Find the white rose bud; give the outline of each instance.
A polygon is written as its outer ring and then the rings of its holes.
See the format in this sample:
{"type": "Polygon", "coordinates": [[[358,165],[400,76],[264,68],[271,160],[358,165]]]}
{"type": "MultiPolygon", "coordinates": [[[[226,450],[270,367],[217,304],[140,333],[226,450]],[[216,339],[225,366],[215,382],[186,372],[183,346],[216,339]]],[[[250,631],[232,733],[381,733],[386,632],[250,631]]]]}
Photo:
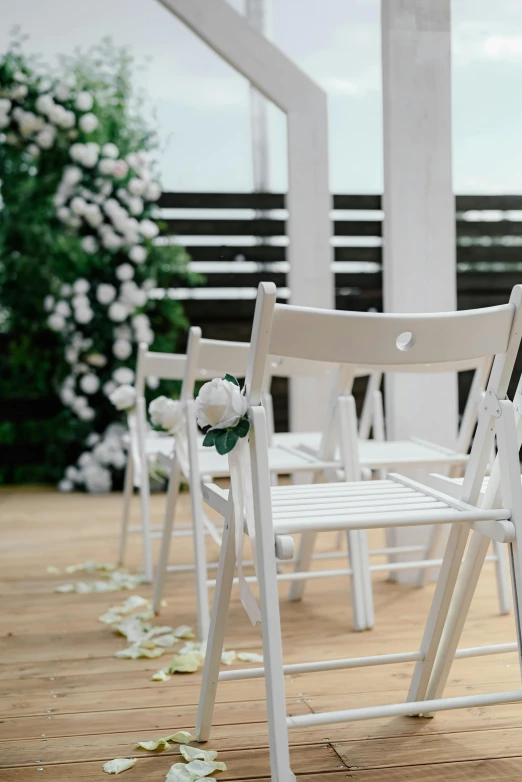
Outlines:
{"type": "Polygon", "coordinates": [[[128,171],[128,166],[126,162],[122,160],[117,160],[114,162],[113,175],[117,178],[123,178],[127,175],[128,171]]]}
{"type": "Polygon", "coordinates": [[[139,225],[140,233],[146,238],[152,239],[158,235],[159,231],[157,225],[152,221],[147,219],[141,221],[139,225]]]}
{"type": "Polygon", "coordinates": [[[106,143],[102,148],[102,155],[107,158],[117,159],[119,154],[119,150],[117,146],[113,143],[106,143]]]}
{"type": "Polygon", "coordinates": [[[129,340],[123,339],[117,339],[113,345],[113,352],[114,356],[120,360],[125,360],[131,356],[132,352],[132,346],[129,340]]]}
{"type": "Polygon", "coordinates": [[[111,304],[108,311],[108,315],[110,319],[114,322],[120,322],[124,321],[127,317],[128,312],[126,307],[121,303],[116,301],[111,304]]]}
{"type": "Polygon", "coordinates": [[[97,376],[93,373],[89,373],[82,376],[79,384],[82,391],[88,394],[93,394],[97,392],[100,386],[100,382],[97,376]]]}
{"type": "Polygon", "coordinates": [[[116,269],[116,277],[121,281],[126,281],[131,280],[134,276],[134,268],[129,264],[125,263],[120,265],[116,269]]]}
{"type": "Polygon", "coordinates": [[[144,194],[147,184],[144,180],[134,177],[129,180],[127,187],[130,193],[135,196],[140,196],[144,194]]]}
{"type": "Polygon", "coordinates": [[[109,399],[118,410],[129,410],[133,408],[136,400],[136,391],[131,385],[121,385],[109,395],[109,399]]]}
{"type": "Polygon", "coordinates": [[[49,327],[54,331],[58,332],[63,330],[65,326],[65,320],[63,316],[57,313],[53,313],[55,314],[50,315],[47,322],[49,327]]]}
{"type": "Polygon", "coordinates": [[[99,247],[98,243],[93,236],[86,236],[82,238],[81,243],[82,247],[86,253],[90,254],[94,254],[98,251],[99,247]]]}
{"type": "Polygon", "coordinates": [[[69,316],[71,312],[70,306],[68,302],[62,300],[57,303],[55,307],[55,312],[65,317],[69,316]]]}
{"type": "Polygon", "coordinates": [[[93,311],[90,309],[83,309],[77,308],[74,313],[76,321],[81,324],[88,324],[92,319],[94,315],[93,311]]]}
{"type": "Polygon", "coordinates": [[[102,174],[106,176],[110,176],[114,173],[115,161],[111,158],[102,158],[99,162],[98,169],[102,174]]]}
{"type": "Polygon", "coordinates": [[[35,140],[39,147],[43,149],[49,149],[53,146],[55,138],[54,132],[47,127],[41,130],[36,136],[35,140]]]}
{"type": "Polygon", "coordinates": [[[248,408],[248,404],[246,398],[237,385],[230,381],[220,378],[215,378],[202,386],[195,402],[195,411],[198,424],[203,428],[209,426],[213,429],[223,429],[235,426],[246,413],[248,408]]]}
{"type": "Polygon", "coordinates": [[[44,299],[44,309],[49,312],[50,311],[54,308],[54,297],[51,295],[47,295],[44,299]]]}
{"type": "Polygon", "coordinates": [[[6,114],[10,111],[12,104],[11,100],[10,100],[6,98],[0,98],[0,113],[5,114],[6,114]]]}
{"type": "Polygon", "coordinates": [[[90,288],[90,284],[85,278],[79,278],[74,282],[73,287],[74,293],[82,295],[86,294],[90,288]]]}
{"type": "Polygon", "coordinates": [[[161,194],[161,189],[158,183],[152,182],[148,184],[148,185],[144,195],[145,199],[149,201],[156,201],[160,198],[161,194]]]}
{"type": "Polygon", "coordinates": [[[102,304],[107,305],[111,303],[114,299],[116,295],[116,289],[112,284],[102,283],[98,285],[96,294],[98,301],[102,304]]]}
{"type": "Polygon", "coordinates": [[[146,260],[147,256],[147,252],[145,248],[140,245],[136,245],[129,250],[128,256],[131,261],[137,264],[141,264],[146,260]]]}
{"type": "Polygon", "coordinates": [[[134,380],[134,371],[127,367],[121,367],[113,372],[113,379],[119,384],[123,385],[132,383],[134,380]]]}
{"type": "Polygon", "coordinates": [[[75,102],[75,106],[78,110],[83,111],[90,111],[93,105],[94,101],[93,97],[88,91],[83,91],[78,94],[75,102]]]}
{"type": "Polygon", "coordinates": [[[79,122],[79,126],[82,131],[87,134],[92,132],[97,129],[99,124],[98,119],[93,113],[87,113],[80,118],[79,122]]]}

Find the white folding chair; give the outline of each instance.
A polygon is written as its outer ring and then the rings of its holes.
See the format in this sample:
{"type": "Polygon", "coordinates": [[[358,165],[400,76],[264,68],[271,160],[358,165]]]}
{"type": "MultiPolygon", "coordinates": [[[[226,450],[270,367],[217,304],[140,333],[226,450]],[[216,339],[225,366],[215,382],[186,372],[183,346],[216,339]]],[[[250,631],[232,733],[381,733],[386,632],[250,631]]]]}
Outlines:
{"type": "MultiPolygon", "coordinates": [[[[509,304],[480,310],[408,315],[327,311],[276,304],[275,285],[261,284],[256,307],[246,385],[251,427],[247,442],[238,440],[245,484],[236,482],[227,493],[213,484],[205,485],[204,498],[225,519],[225,525],[198,711],[196,735],[199,742],[209,738],[218,681],[264,676],[265,680],[272,782],[296,782],[289,761],[288,729],[378,717],[425,714],[438,710],[522,701],[522,691],[446,698],[440,698],[490,540],[509,543],[519,655],[521,651],[522,552],[518,544],[522,531],[522,486],[518,453],[522,438],[522,418],[505,396],[522,336],[522,286],[515,286],[509,304]],[[446,364],[495,354],[495,358],[462,487],[445,492],[395,474],[382,481],[363,481],[272,487],[270,480],[266,417],[260,398],[269,354],[358,365],[398,367],[424,363],[446,364]],[[283,666],[275,553],[288,536],[304,531],[353,530],[448,523],[452,526],[420,650],[399,654],[283,666]],[[287,717],[284,686],[284,673],[319,671],[406,661],[417,661],[407,702],[287,717]],[[245,526],[252,538],[259,590],[259,618],[263,639],[264,669],[219,672],[236,561],[241,558],[245,526]],[[496,433],[498,453],[486,491],[480,493],[496,433]],[[251,481],[253,492],[252,507],[241,501],[251,481]],[[463,565],[464,552],[471,530],[474,534],[463,565]]],[[[346,477],[359,467],[356,440],[352,438],[354,397],[342,395],[338,401],[341,456],[346,477]]],[[[465,650],[460,656],[473,656],[499,648],[465,650]]],[[[240,585],[240,594],[250,616],[253,609],[240,585]]]]}
{"type": "MultiPolygon", "coordinates": [[[[167,572],[195,572],[198,610],[198,632],[202,641],[207,637],[209,618],[208,589],[215,585],[215,579],[209,579],[207,572],[215,563],[207,563],[203,534],[203,499],[201,491],[202,479],[228,478],[230,474],[228,459],[212,449],[201,447],[197,427],[193,413],[195,379],[203,373],[207,379],[228,373],[240,378],[245,377],[250,344],[201,339],[201,329],[192,326],[189,333],[186,368],[181,394],[186,425],[186,447],[187,459],[183,459],[179,449],[175,447],[173,456],[162,454],[161,462],[170,475],[161,546],[155,575],[153,605],[156,614],[160,612],[167,572]],[[182,478],[189,484],[194,540],[194,564],[184,565],[169,565],[169,558],[176,506],[182,478]]],[[[316,456],[306,454],[288,445],[269,447],[271,480],[276,479],[278,475],[293,474],[304,472],[318,475],[336,467],[336,462],[326,462],[316,456]]],[[[319,374],[319,362],[294,362],[293,373],[310,374],[319,374]]],[[[333,368],[323,363],[321,374],[327,374],[333,368]]],[[[293,557],[293,551],[284,553],[285,558],[293,557]]]]}

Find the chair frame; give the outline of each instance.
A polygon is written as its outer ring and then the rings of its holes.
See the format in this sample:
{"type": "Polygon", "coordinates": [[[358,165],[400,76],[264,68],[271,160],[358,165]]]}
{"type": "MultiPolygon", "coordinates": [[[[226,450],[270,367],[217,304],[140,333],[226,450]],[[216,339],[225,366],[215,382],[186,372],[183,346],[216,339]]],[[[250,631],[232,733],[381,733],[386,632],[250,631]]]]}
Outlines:
{"type": "MultiPolygon", "coordinates": [[[[209,738],[218,681],[264,676],[265,680],[272,782],[296,782],[290,767],[288,729],[356,720],[403,715],[426,715],[439,710],[522,701],[522,690],[447,698],[441,696],[491,538],[508,543],[512,568],[517,644],[502,646],[517,649],[521,658],[522,551],[517,542],[522,539],[522,487],[518,454],[522,435],[522,418],[506,395],[522,335],[522,285],[514,288],[508,305],[472,311],[423,315],[374,315],[362,330],[358,313],[315,311],[277,304],[274,284],[261,283],[257,301],[246,384],[251,428],[249,443],[253,485],[256,546],[264,668],[244,671],[219,672],[236,559],[233,491],[223,504],[222,493],[207,485],[206,498],[220,508],[226,521],[203,675],[196,731],[198,742],[209,738]],[[322,526],[330,529],[404,526],[408,524],[453,522],[420,649],[400,654],[297,665],[301,672],[358,667],[395,662],[416,661],[407,702],[287,718],[283,676],[297,667],[283,665],[276,562],[277,536],[307,529],[302,519],[274,524],[268,458],[266,415],[261,403],[264,368],[269,352],[296,357],[317,358],[357,364],[384,364],[445,363],[466,358],[495,355],[493,366],[459,497],[444,493],[399,476],[390,476],[392,482],[407,485],[424,497],[443,503],[445,509],[432,511],[399,512],[366,513],[322,519],[322,526]],[[498,450],[486,491],[481,490],[495,436],[498,450]],[[407,332],[414,341],[404,352],[395,341],[395,335],[407,332]],[[464,550],[473,529],[471,544],[463,564],[464,550]],[[495,507],[501,495],[504,508],[495,507]]],[[[341,396],[338,415],[349,429],[353,401],[341,396]]],[[[348,469],[355,452],[342,436],[341,453],[348,469]]],[[[500,651],[494,647],[460,650],[463,657],[500,651]]],[[[358,482],[350,490],[371,492],[376,484],[358,482]]]]}

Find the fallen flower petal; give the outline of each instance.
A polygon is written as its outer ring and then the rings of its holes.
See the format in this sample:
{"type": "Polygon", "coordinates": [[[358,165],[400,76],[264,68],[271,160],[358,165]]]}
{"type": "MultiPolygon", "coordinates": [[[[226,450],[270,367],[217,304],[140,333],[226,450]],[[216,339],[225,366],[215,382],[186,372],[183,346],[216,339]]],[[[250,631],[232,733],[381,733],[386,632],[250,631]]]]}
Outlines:
{"type": "Polygon", "coordinates": [[[172,678],[168,674],[168,669],[161,669],[155,673],[151,678],[154,681],[168,681],[172,678]]]}
{"type": "Polygon", "coordinates": [[[72,584],[64,584],[56,587],[55,587],[54,591],[57,592],[63,593],[74,592],[76,587],[72,584]]]}
{"type": "Polygon", "coordinates": [[[173,630],[173,634],[179,639],[190,639],[195,637],[195,635],[192,627],[185,625],[181,625],[173,630]]]}
{"type": "Polygon", "coordinates": [[[54,566],[49,566],[46,568],[46,572],[50,574],[59,574],[61,573],[60,569],[54,566]]]}
{"type": "Polygon", "coordinates": [[[103,769],[106,773],[111,774],[118,774],[133,767],[137,762],[136,758],[132,759],[118,758],[107,762],[103,765],[103,769]]]}
{"type": "Polygon", "coordinates": [[[218,754],[218,752],[213,750],[203,750],[199,748],[190,746],[181,746],[180,749],[181,755],[188,761],[198,760],[202,760],[208,762],[214,761],[218,754]]]}
{"type": "Polygon", "coordinates": [[[263,655],[258,653],[242,652],[237,654],[237,659],[244,662],[255,662],[262,663],[264,660],[263,655]]]}
{"type": "Polygon", "coordinates": [[[168,673],[193,673],[197,671],[201,664],[201,657],[196,653],[190,653],[185,655],[175,654],[168,669],[168,673]]]}
{"type": "Polygon", "coordinates": [[[222,653],[221,660],[222,664],[226,665],[230,665],[235,661],[236,657],[236,652],[232,650],[230,651],[225,651],[222,653]]]}

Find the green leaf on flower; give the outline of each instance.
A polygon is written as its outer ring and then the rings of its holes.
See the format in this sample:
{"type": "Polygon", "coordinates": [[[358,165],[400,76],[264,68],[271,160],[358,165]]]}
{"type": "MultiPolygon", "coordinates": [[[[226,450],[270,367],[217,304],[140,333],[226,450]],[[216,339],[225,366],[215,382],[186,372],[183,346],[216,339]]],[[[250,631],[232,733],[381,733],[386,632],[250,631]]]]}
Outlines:
{"type": "Polygon", "coordinates": [[[245,416],[239,421],[234,430],[239,437],[244,437],[247,435],[250,428],[250,424],[249,419],[245,416]]]}
{"type": "Polygon", "coordinates": [[[208,447],[215,445],[216,438],[219,430],[209,430],[205,435],[203,442],[203,446],[208,447]]]}
{"type": "Polygon", "coordinates": [[[231,451],[235,446],[238,440],[238,436],[235,431],[235,429],[228,429],[226,430],[221,430],[216,438],[215,443],[216,448],[219,454],[225,455],[231,451]]]}
{"type": "Polygon", "coordinates": [[[234,385],[239,386],[239,383],[237,379],[233,376],[229,374],[226,374],[224,379],[234,384],[234,385]]]}

